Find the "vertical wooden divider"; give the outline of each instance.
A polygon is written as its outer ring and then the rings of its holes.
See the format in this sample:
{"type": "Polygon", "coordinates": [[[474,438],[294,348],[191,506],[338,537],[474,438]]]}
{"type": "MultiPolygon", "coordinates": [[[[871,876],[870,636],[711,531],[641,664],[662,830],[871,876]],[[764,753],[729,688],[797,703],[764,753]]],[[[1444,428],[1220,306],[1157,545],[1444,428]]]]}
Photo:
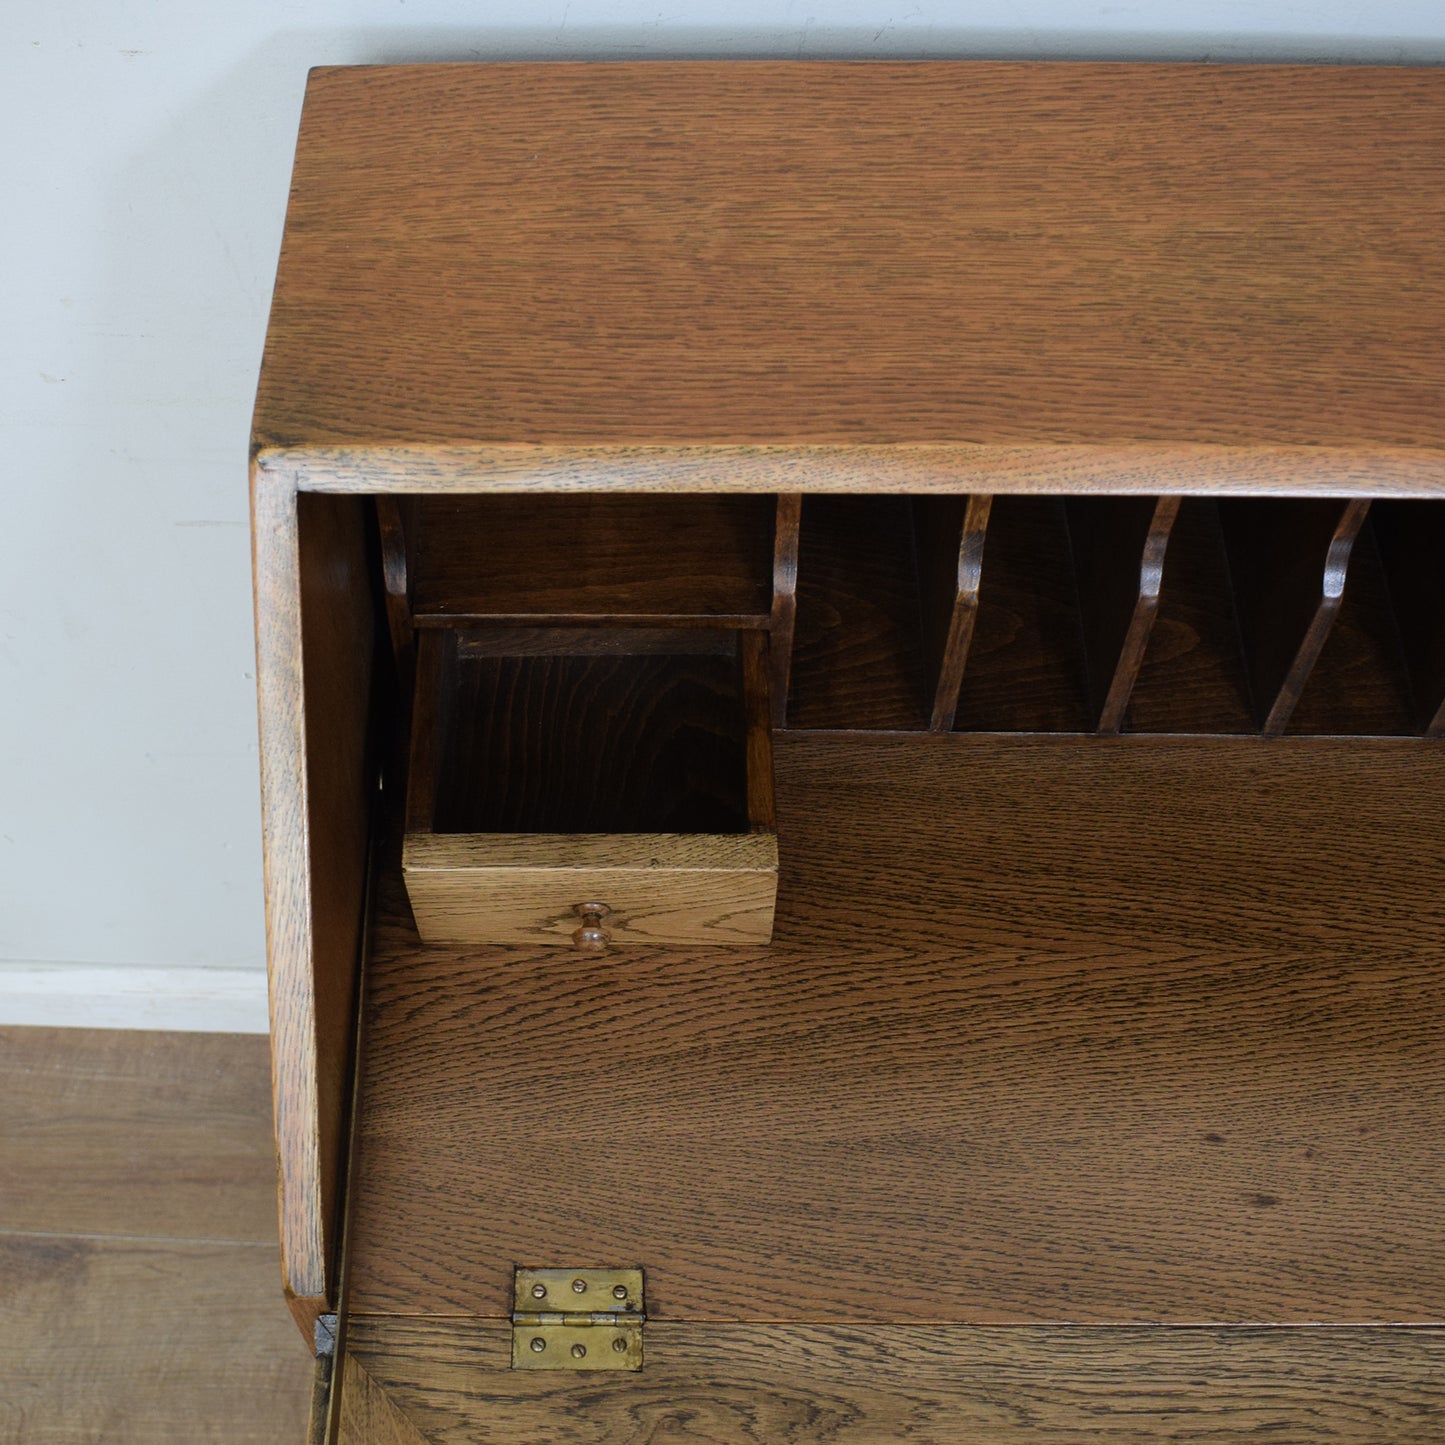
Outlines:
{"type": "Polygon", "coordinates": [[[1074,557],[1091,704],[1098,733],[1112,735],[1120,732],[1157,613],[1167,544],[1180,506],[1179,496],[1159,497],[1070,497],[1066,504],[1071,546],[1074,557]]]}
{"type": "Polygon", "coordinates": [[[1340,610],[1351,552],[1369,507],[1368,499],[1268,499],[1222,499],[1220,511],[1246,660],[1257,712],[1264,711],[1262,734],[1275,737],[1283,733],[1340,610]]]}
{"type": "Polygon", "coordinates": [[[748,820],[751,832],[772,832],[776,830],[771,729],[775,722],[769,703],[770,681],[773,669],[770,663],[770,636],[751,629],[740,634],[742,690],[746,725],[746,787],[748,820]]]}
{"type": "Polygon", "coordinates": [[[410,689],[415,663],[415,649],[412,616],[411,529],[409,500],[390,494],[378,494],[375,500],[380,545],[386,616],[399,681],[404,697],[410,689]]]}
{"type": "Polygon", "coordinates": [[[1383,500],[1372,505],[1371,519],[1406,662],[1419,725],[1428,737],[1445,737],[1445,505],[1435,501],[1383,500]]]}
{"type": "Polygon", "coordinates": [[[802,497],[802,493],[780,493],[777,500],[773,556],[773,596],[770,615],[771,723],[773,727],[785,727],[795,633],[802,497]]]}
{"type": "Polygon", "coordinates": [[[978,495],[916,499],[914,515],[924,645],[927,667],[935,682],[929,722],[930,731],[947,731],[953,728],[964,673],[977,619],[986,531],[992,504],[992,495],[978,495]]]}

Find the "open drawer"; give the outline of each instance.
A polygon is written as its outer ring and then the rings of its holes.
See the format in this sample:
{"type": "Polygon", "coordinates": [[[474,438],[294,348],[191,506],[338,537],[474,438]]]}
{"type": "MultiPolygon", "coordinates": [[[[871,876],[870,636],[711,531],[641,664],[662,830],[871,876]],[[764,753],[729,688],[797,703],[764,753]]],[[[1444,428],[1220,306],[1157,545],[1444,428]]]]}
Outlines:
{"type": "Polygon", "coordinates": [[[777,882],[766,633],[701,629],[474,627],[420,631],[402,868],[419,935],[427,942],[606,946],[610,943],[760,944],[771,936],[777,882]]]}

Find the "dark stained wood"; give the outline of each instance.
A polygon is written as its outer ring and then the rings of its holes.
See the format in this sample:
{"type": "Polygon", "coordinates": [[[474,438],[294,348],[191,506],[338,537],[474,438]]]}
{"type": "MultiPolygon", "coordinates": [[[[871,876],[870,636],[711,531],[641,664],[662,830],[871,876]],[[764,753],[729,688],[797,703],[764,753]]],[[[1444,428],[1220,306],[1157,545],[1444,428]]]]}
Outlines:
{"type": "Polygon", "coordinates": [[[725,627],[767,627],[773,603],[773,501],[767,497],[574,495],[542,497],[433,496],[419,499],[416,531],[414,605],[418,626],[496,619],[542,624],[559,622],[664,623],[725,627]]]}
{"type": "Polygon", "coordinates": [[[796,636],[788,722],[795,728],[916,729],[927,721],[918,580],[911,509],[907,498],[809,496],[804,503],[801,526],[796,636]]]}
{"type": "Polygon", "coordinates": [[[954,724],[959,730],[1030,732],[1087,731],[1093,724],[1088,705],[1078,596],[1062,498],[995,497],[990,513],[976,624],[954,724]]]}
{"type": "Polygon", "coordinates": [[[1178,512],[1180,498],[1069,497],[1065,503],[1078,590],[1091,703],[1098,733],[1117,734],[1121,729],[1157,611],[1169,535],[1178,512]]]}
{"type": "Polygon", "coordinates": [[[959,694],[975,626],[987,528],[992,498],[985,495],[964,498],[915,498],[915,515],[924,643],[929,675],[935,682],[929,726],[932,731],[946,731],[953,727],[959,694]]]}
{"type": "Polygon", "coordinates": [[[1369,506],[1365,500],[1227,499],[1218,504],[1256,716],[1266,736],[1284,732],[1338,614],[1352,548],[1369,506]]]}
{"type": "Polygon", "coordinates": [[[375,770],[371,719],[375,624],[363,500],[298,494],[286,474],[253,468],[253,534],[274,1109],[280,1181],[280,1229],[285,1289],[302,1332],[309,1342],[315,1317],[334,1299],[336,1219],[375,770]]]}
{"type": "Polygon", "coordinates": [[[1416,728],[1434,736],[1445,736],[1445,508],[1418,503],[1388,502],[1372,506],[1370,528],[1377,542],[1412,685],[1416,728]]]}
{"type": "Polygon", "coordinates": [[[1445,1333],[1439,1330],[1267,1329],[912,1328],[865,1323],[824,1326],[647,1324],[644,1372],[610,1377],[509,1371],[509,1330],[495,1321],[357,1318],[348,1366],[365,1376],[365,1428],[342,1434],[336,1445],[377,1445],[392,1440],[457,1445],[491,1436],[571,1445],[636,1445],[660,1441],[720,1445],[1074,1445],[1094,1441],[1118,1445],[1274,1439],[1304,1445],[1435,1445],[1445,1427],[1439,1372],[1445,1356],[1445,1333]],[[371,1422],[383,1410],[397,1414],[415,1434],[388,1435],[371,1422]]]}
{"type": "Polygon", "coordinates": [[[1139,733],[1247,733],[1257,731],[1244,661],[1217,503],[1212,498],[1184,497],[1170,535],[1158,609],[1132,693],[1125,727],[1139,733]]]}
{"type": "Polygon", "coordinates": [[[1347,578],[1337,615],[1289,720],[1288,731],[1295,734],[1368,735],[1407,735],[1421,731],[1414,715],[1409,678],[1380,556],[1368,516],[1350,550],[1347,578]]]}
{"type": "Polygon", "coordinates": [[[772,744],[772,709],[769,689],[773,671],[770,653],[770,635],[746,631],[738,639],[745,726],[747,813],[750,829],[755,832],[774,832],[776,828],[772,744]]]}
{"type": "Polygon", "coordinates": [[[434,831],[442,742],[451,733],[457,691],[447,684],[455,669],[458,640],[456,630],[421,629],[417,638],[417,659],[406,777],[405,826],[407,833],[434,831]]]}
{"type": "Polygon", "coordinates": [[[273,1244],[276,1237],[275,1148],[271,1117],[269,1054],[265,1037],[10,1027],[0,1033],[0,1230],[169,1237],[273,1244]]]}
{"type": "Polygon", "coordinates": [[[1445,1246],[1438,1228],[1438,1121],[1445,1102],[1445,1018],[1435,957],[1445,914],[1436,861],[1445,842],[1435,748],[1422,740],[863,738],[783,734],[776,739],[777,808],[784,861],[771,949],[634,949],[625,964],[544,950],[419,947],[393,872],[384,883],[367,1011],[367,1063],[351,1227],[354,1312],[504,1315],[516,1260],[637,1260],[648,1267],[649,1315],[659,1321],[1048,1323],[1430,1323],[1445,1319],[1445,1246]]]}
{"type": "MultiPolygon", "coordinates": [[[[683,629],[680,649],[664,653],[656,634],[644,633],[640,651],[565,650],[565,641],[539,649],[528,634],[522,655],[497,655],[490,646],[474,650],[451,628],[434,641],[423,629],[412,753],[409,827],[414,831],[456,833],[746,832],[749,826],[750,794],[747,763],[754,752],[761,769],[765,740],[749,742],[751,714],[736,637],[725,652],[691,646],[683,629]]],[[[754,671],[752,679],[766,717],[767,679],[754,671]]],[[[609,639],[623,648],[638,634],[618,630],[609,639]]],[[[766,770],[756,772],[759,789],[771,790],[766,770]]],[[[766,634],[751,635],[755,648],[766,634]]]]}
{"type": "Polygon", "coordinates": [[[846,63],[728,62],[331,67],[311,74],[254,427],[260,446],[363,449],[476,445],[472,478],[540,460],[505,450],[539,445],[548,485],[646,484],[652,474],[770,472],[767,491],[815,445],[886,446],[866,463],[876,488],[897,487],[919,444],[953,445],[954,489],[995,493],[1010,468],[1036,477],[1075,461],[1066,489],[1131,490],[1111,478],[1153,470],[1151,491],[1216,488],[1222,475],[1307,491],[1344,469],[1368,478],[1365,490],[1445,484],[1445,342],[1436,323],[1445,289],[1445,178],[1440,161],[1445,79],[1436,68],[1017,63],[846,63]],[[633,448],[732,447],[714,458],[568,455],[568,448],[633,448]]]}
{"type": "Polygon", "coordinates": [[[792,492],[778,496],[774,539],[773,596],[770,624],[772,678],[771,683],[771,713],[773,726],[785,727],[796,623],[796,598],[802,500],[802,493],[792,492]]]}

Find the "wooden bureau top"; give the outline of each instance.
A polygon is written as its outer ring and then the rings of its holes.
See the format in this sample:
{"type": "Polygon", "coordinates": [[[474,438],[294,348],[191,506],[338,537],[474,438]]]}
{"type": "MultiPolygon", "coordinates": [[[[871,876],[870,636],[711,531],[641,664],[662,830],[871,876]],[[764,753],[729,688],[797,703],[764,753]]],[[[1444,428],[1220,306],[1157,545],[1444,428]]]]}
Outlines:
{"type": "Polygon", "coordinates": [[[606,486],[778,488],[1445,493],[1445,71],[1407,68],[1061,63],[636,62],[341,67],[311,74],[254,423],[261,468],[286,468],[300,487],[350,490],[606,486]]]}

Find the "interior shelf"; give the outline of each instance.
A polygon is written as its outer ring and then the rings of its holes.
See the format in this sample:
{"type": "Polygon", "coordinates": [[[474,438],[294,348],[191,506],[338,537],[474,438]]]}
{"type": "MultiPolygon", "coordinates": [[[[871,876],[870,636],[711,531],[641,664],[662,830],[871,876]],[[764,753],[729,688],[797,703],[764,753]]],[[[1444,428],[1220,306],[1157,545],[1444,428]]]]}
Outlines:
{"type": "Polygon", "coordinates": [[[417,499],[408,520],[412,610],[417,627],[480,621],[597,624],[663,623],[704,627],[767,627],[772,607],[775,498],[767,496],[584,494],[511,496],[425,496],[417,499]]]}
{"type": "Polygon", "coordinates": [[[499,661],[463,667],[458,677],[524,708],[562,708],[565,728],[607,729],[639,704],[621,678],[630,669],[640,693],[702,683],[707,647],[673,649],[685,662],[599,660],[647,628],[762,638],[773,728],[922,732],[1397,736],[1445,734],[1445,504],[1336,498],[971,495],[657,496],[598,494],[438,497],[378,501],[387,616],[403,679],[411,676],[416,638],[432,631],[592,630],[591,657],[499,661]]]}

